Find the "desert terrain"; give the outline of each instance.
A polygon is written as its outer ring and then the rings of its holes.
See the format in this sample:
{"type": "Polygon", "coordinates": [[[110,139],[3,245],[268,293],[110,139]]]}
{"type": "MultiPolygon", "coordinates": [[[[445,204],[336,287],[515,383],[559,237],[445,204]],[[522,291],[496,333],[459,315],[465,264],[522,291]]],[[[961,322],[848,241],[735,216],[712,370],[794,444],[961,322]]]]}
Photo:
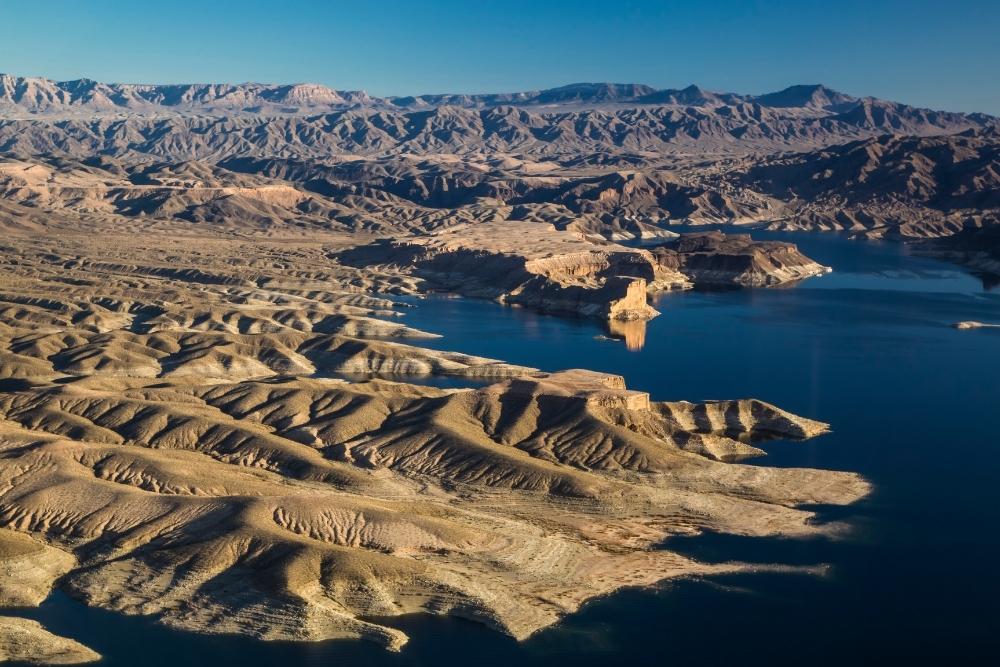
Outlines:
{"type": "Polygon", "coordinates": [[[623,378],[581,370],[546,373],[493,360],[421,348],[420,341],[434,334],[406,327],[404,309],[376,291],[408,287],[407,277],[343,265],[336,259],[350,240],[336,237],[285,240],[109,234],[8,237],[2,262],[2,360],[0,518],[7,529],[36,542],[51,566],[36,558],[29,583],[15,576],[7,599],[37,604],[53,583],[84,602],[129,614],[147,614],[175,627],[285,639],[364,637],[398,649],[407,639],[399,630],[362,619],[422,611],[470,617],[517,637],[526,637],[599,594],[673,577],[740,570],[741,564],[705,565],[655,547],[667,536],[708,530],[750,535],[807,535],[840,530],[836,525],[813,526],[802,504],[851,502],[867,494],[867,482],[850,473],[751,467],[737,461],[763,453],[752,441],[774,437],[809,438],[827,428],[753,399],[698,404],[658,402],[626,388],[623,378]],[[441,389],[421,384],[421,377],[436,374],[489,379],[482,389],[441,389]],[[337,374],[370,375],[367,381],[347,381],[337,374]]]}
{"type": "MultiPolygon", "coordinates": [[[[919,248],[988,271],[995,267],[1000,212],[997,119],[983,115],[935,112],[804,85],[761,97],[592,83],[517,95],[380,98],[310,86],[140,86],[1,77],[0,82],[0,424],[0,598],[7,607],[39,604],[55,586],[86,604],[195,631],[303,641],[361,637],[397,651],[408,641],[391,617],[417,612],[463,616],[521,640],[613,590],[671,579],[764,569],[822,571],[782,564],[702,563],[662,547],[668,537],[709,532],[746,536],[836,536],[850,527],[813,521],[812,505],[847,505],[869,494],[869,483],[855,473],[744,464],[774,438],[806,440],[829,428],[748,396],[708,402],[660,401],[627,387],[627,378],[580,368],[541,370],[421,345],[438,334],[407,326],[409,302],[431,292],[450,292],[560,316],[597,318],[627,339],[658,314],[649,298],[663,291],[700,288],[763,289],[818,277],[829,271],[789,243],[757,240],[743,233],[676,233],[673,224],[756,224],[775,229],[846,231],[861,236],[921,242],[919,248]],[[482,380],[476,388],[442,389],[425,380],[435,375],[482,380]]],[[[0,652],[21,660],[87,662],[95,654],[30,622],[0,618],[0,652]]]]}

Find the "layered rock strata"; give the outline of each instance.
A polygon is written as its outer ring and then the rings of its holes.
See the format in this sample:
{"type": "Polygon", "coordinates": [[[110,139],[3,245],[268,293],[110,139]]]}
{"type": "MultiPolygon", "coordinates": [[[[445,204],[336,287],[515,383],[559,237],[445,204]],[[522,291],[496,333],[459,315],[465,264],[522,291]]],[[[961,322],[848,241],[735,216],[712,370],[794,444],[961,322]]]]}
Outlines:
{"type": "Polygon", "coordinates": [[[596,244],[576,239],[572,235],[509,222],[502,225],[485,225],[474,228],[460,228],[424,237],[395,241],[385,240],[346,251],[338,257],[348,265],[377,266],[414,275],[426,281],[431,288],[530,307],[539,311],[622,321],[651,319],[659,313],[648,304],[647,294],[677,289],[723,286],[762,287],[782,284],[820,275],[831,270],[804,256],[792,243],[752,241],[749,235],[726,235],[719,232],[688,234],[643,248],[628,248],[607,242],[596,244]]]}
{"type": "Polygon", "coordinates": [[[724,234],[720,232],[686,234],[649,249],[660,266],[680,272],[697,287],[725,286],[756,287],[773,286],[821,275],[832,270],[803,255],[793,243],[752,241],[750,234],[724,234]]]}

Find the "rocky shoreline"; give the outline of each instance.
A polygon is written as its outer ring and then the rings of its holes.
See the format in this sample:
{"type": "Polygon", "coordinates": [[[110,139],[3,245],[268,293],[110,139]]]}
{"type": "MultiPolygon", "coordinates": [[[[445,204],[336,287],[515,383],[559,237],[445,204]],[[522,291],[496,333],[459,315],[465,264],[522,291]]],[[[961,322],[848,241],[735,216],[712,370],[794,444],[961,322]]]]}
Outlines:
{"type": "Polygon", "coordinates": [[[69,552],[49,546],[26,533],[0,528],[0,601],[0,662],[7,661],[37,665],[78,664],[96,662],[101,656],[77,642],[50,633],[40,624],[32,620],[2,615],[2,608],[36,607],[48,596],[56,580],[77,565],[76,560],[69,552]]]}
{"type": "MultiPolygon", "coordinates": [[[[741,460],[764,453],[755,443],[771,437],[805,439],[823,433],[827,426],[753,399],[697,403],[653,401],[647,393],[629,390],[620,376],[581,370],[551,373],[479,357],[419,347],[428,334],[406,326],[389,291],[420,292],[423,279],[375,265],[354,267],[339,261],[355,243],[332,236],[310,241],[111,235],[8,237],[0,263],[0,526],[33,555],[26,561],[12,545],[0,590],[9,602],[37,604],[53,585],[86,604],[203,633],[234,633],[274,640],[368,639],[396,651],[408,641],[405,633],[382,619],[418,612],[462,616],[522,640],[598,596],[677,577],[789,568],[780,564],[702,563],[659,547],[667,537],[711,531],[744,535],[822,536],[841,527],[812,522],[811,504],[850,504],[869,493],[869,483],[854,473],[744,465],[741,460]],[[475,389],[443,389],[419,383],[426,375],[457,375],[492,380],[475,389]],[[339,373],[378,374],[360,381],[331,377],[339,373]]],[[[565,262],[558,254],[527,259],[555,264],[575,280],[587,281],[572,242],[565,262]]],[[[623,256],[649,271],[652,253],[622,250],[623,256]]],[[[90,659],[84,648],[60,644],[62,651],[90,659]]],[[[59,643],[32,625],[34,636],[59,643]]]]}
{"type": "Polygon", "coordinates": [[[703,287],[762,287],[779,285],[820,275],[831,271],[800,253],[793,243],[754,241],[746,234],[728,235],[718,232],[688,234],[641,248],[629,248],[608,242],[597,244],[537,225],[509,222],[502,225],[483,225],[401,240],[382,240],[342,252],[337,258],[348,265],[394,271],[420,278],[431,289],[525,306],[541,312],[623,321],[648,320],[660,314],[648,304],[647,295],[665,291],[703,287]]]}

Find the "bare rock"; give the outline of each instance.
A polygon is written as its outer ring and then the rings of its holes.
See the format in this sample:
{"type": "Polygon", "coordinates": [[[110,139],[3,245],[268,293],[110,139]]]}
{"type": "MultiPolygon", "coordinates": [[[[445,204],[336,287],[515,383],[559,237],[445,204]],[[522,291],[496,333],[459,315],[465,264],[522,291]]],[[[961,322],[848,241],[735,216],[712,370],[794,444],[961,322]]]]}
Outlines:
{"type": "Polygon", "coordinates": [[[686,234],[650,249],[659,264],[680,271],[696,286],[733,286],[758,287],[779,285],[828,273],[832,270],[803,255],[793,243],[753,241],[748,234],[724,234],[719,231],[695,234],[686,234]]]}
{"type": "Polygon", "coordinates": [[[0,662],[8,661],[36,665],[68,665],[89,663],[99,661],[102,656],[76,641],[55,635],[44,629],[42,625],[35,621],[27,619],[0,616],[0,662]]]}

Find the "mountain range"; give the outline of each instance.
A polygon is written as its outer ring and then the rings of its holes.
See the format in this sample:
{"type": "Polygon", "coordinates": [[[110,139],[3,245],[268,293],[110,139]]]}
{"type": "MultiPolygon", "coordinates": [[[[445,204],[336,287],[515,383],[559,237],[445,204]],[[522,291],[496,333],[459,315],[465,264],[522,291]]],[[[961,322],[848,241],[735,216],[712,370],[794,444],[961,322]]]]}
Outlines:
{"type": "Polygon", "coordinates": [[[289,113],[327,111],[364,107],[407,110],[445,106],[484,108],[508,105],[512,106],[642,104],[713,106],[743,103],[771,107],[801,107],[822,110],[845,110],[860,100],[819,85],[797,85],[778,92],[758,96],[706,91],[694,85],[681,89],[658,89],[642,84],[598,83],[577,83],[551,89],[509,93],[479,94],[438,94],[411,96],[374,97],[363,91],[336,90],[319,84],[303,83],[277,85],[256,83],[230,84],[176,84],[166,85],[103,83],[88,79],[59,82],[44,78],[0,74],[0,110],[9,111],[15,109],[32,113],[56,113],[74,110],[103,111],[198,111],[207,113],[241,111],[251,113],[265,111],[289,113]]]}
{"type": "Polygon", "coordinates": [[[833,90],[821,84],[794,85],[779,91],[758,95],[706,91],[694,84],[682,89],[659,89],[640,83],[576,83],[549,89],[508,93],[468,94],[435,94],[377,97],[360,90],[339,90],[312,83],[276,84],[251,83],[233,84],[143,84],[103,83],[88,79],[57,81],[39,77],[23,77],[0,73],[0,110],[55,114],[72,110],[142,112],[262,113],[311,113],[367,107],[389,110],[414,110],[448,106],[477,109],[505,106],[538,106],[667,105],[716,107],[742,104],[773,108],[808,109],[817,112],[846,112],[876,98],[860,98],[833,90]]]}
{"type": "Polygon", "coordinates": [[[334,156],[410,154],[495,154],[582,159],[620,165],[652,157],[740,155],[815,148],[889,133],[928,136],[995,127],[1000,121],[990,116],[927,110],[872,98],[856,99],[818,86],[796,87],[757,98],[713,94],[691,88],[679,91],[650,91],[647,87],[591,84],[510,96],[427,96],[419,98],[372,98],[362,93],[340,93],[316,86],[131,86],[76,82],[58,85],[47,80],[3,78],[0,92],[0,151],[22,154],[108,155],[136,160],[217,160],[243,156],[327,159],[334,156]]]}
{"type": "MultiPolygon", "coordinates": [[[[885,100],[855,97],[818,85],[800,85],[760,96],[709,92],[697,87],[660,90],[640,84],[588,83],[514,94],[377,97],[310,84],[272,86],[260,84],[148,85],[65,82],[0,75],[0,150],[10,161],[0,172],[4,206],[76,216],[94,208],[108,214],[220,224],[233,229],[334,228],[375,233],[417,233],[484,220],[537,221],[607,240],[653,235],[673,223],[756,223],[787,229],[839,229],[871,236],[938,237],[1000,221],[999,119],[986,115],[927,110],[885,100]]],[[[26,221],[8,210],[8,225],[26,221]]]]}

